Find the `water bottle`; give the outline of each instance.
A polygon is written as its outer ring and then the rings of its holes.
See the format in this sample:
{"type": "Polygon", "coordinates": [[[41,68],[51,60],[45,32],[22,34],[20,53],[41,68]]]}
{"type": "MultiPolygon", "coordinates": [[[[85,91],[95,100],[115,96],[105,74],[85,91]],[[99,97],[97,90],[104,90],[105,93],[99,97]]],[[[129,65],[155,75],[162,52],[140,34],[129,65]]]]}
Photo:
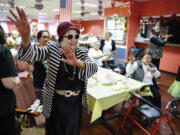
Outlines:
{"type": "Polygon", "coordinates": [[[125,75],[127,80],[129,80],[130,77],[131,79],[131,75],[129,74],[127,74],[125,75]]]}
{"type": "Polygon", "coordinates": [[[130,74],[126,74],[125,77],[125,83],[127,87],[130,86],[130,79],[131,75],[130,74]]]}

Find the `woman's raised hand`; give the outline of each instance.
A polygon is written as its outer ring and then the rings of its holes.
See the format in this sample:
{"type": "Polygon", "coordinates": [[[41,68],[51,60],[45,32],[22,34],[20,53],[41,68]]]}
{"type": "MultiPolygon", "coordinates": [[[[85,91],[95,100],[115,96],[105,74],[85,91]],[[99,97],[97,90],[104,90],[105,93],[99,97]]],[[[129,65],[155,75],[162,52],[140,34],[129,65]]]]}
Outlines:
{"type": "Polygon", "coordinates": [[[84,62],[81,61],[76,58],[75,53],[75,47],[70,46],[68,45],[64,45],[62,44],[60,51],[65,55],[66,59],[64,58],[61,59],[61,61],[68,64],[72,66],[76,66],[81,68],[82,69],[86,68],[85,67],[85,66],[84,62]]]}
{"type": "Polygon", "coordinates": [[[62,58],[61,60],[66,63],[70,65],[76,65],[77,61],[77,59],[75,55],[75,48],[69,45],[64,45],[61,43],[62,44],[61,49],[60,49],[62,53],[63,53],[66,58],[67,59],[62,58]]]}
{"type": "Polygon", "coordinates": [[[11,20],[16,26],[16,27],[20,34],[22,39],[22,45],[24,49],[26,49],[30,43],[30,25],[28,21],[27,17],[23,9],[21,9],[18,7],[16,7],[16,10],[18,14],[16,17],[15,13],[11,10],[9,10],[9,11],[12,16],[13,17],[7,16],[9,20],[11,20]]]}
{"type": "Polygon", "coordinates": [[[135,58],[133,53],[130,53],[128,58],[129,58],[130,63],[133,64],[134,64],[135,58]]]}

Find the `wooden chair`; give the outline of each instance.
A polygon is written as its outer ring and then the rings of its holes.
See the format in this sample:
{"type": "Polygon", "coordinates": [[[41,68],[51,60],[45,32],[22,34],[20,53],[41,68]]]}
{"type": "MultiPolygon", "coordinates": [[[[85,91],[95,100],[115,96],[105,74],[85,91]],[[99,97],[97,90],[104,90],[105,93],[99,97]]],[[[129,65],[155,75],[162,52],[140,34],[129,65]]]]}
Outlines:
{"type": "Polygon", "coordinates": [[[16,57],[17,56],[14,56],[14,60],[17,68],[18,75],[21,80],[22,81],[27,78],[30,77],[31,73],[32,70],[33,72],[33,65],[28,63],[28,62],[18,60],[16,57]]]}
{"type": "MultiPolygon", "coordinates": [[[[31,112],[32,111],[27,110],[34,102],[36,99],[36,92],[41,92],[44,90],[34,90],[33,83],[31,78],[26,78],[25,80],[20,83],[20,85],[19,85],[12,90],[15,92],[17,101],[16,110],[17,117],[23,114],[25,116],[28,118],[27,121],[28,119],[27,123],[31,126],[38,126],[36,122],[35,117],[40,117],[38,116],[42,117],[40,112],[35,111],[31,112]]],[[[42,122],[37,122],[40,123],[42,122]]]]}

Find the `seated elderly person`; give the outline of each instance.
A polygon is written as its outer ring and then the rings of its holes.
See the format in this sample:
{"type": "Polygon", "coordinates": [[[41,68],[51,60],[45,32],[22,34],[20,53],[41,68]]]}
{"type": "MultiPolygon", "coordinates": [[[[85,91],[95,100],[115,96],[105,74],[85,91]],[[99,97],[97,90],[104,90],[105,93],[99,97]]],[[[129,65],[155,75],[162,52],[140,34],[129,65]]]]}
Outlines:
{"type": "Polygon", "coordinates": [[[129,57],[130,61],[127,65],[126,70],[127,74],[129,74],[131,75],[133,79],[144,82],[145,83],[148,85],[150,85],[150,88],[153,95],[153,97],[151,97],[152,103],[156,106],[160,108],[161,108],[161,95],[158,87],[155,81],[155,78],[158,78],[160,75],[160,73],[155,66],[151,63],[152,57],[150,53],[148,52],[144,52],[139,56],[140,60],[137,61],[136,62],[133,54],[129,54],[131,55],[129,57]]]}
{"type": "Polygon", "coordinates": [[[100,47],[100,42],[98,41],[94,42],[92,44],[93,47],[89,49],[88,54],[91,59],[92,60],[99,66],[103,66],[103,62],[104,60],[108,60],[109,57],[110,59],[110,55],[108,54],[103,54],[103,52],[99,49],[100,47]],[[108,57],[105,57],[106,56],[108,57]]]}

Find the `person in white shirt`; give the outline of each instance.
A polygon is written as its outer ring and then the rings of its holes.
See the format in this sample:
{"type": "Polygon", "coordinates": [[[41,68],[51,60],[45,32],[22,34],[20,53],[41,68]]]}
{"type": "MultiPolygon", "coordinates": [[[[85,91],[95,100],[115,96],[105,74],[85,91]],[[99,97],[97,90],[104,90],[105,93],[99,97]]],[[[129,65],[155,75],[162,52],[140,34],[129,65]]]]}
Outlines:
{"type": "Polygon", "coordinates": [[[105,40],[101,40],[100,45],[100,49],[104,54],[108,54],[112,56],[106,61],[104,61],[104,67],[106,67],[106,66],[110,68],[115,68],[115,64],[113,56],[117,53],[116,50],[116,45],[115,41],[111,39],[112,33],[110,32],[106,32],[105,35],[105,40]]]}
{"type": "Polygon", "coordinates": [[[100,49],[99,51],[100,43],[99,41],[95,41],[97,42],[93,42],[92,45],[93,47],[89,49],[88,54],[91,59],[92,60],[99,66],[103,66],[103,61],[109,58],[110,55],[108,54],[103,54],[103,53],[100,49]]]}
{"type": "Polygon", "coordinates": [[[21,41],[18,41],[14,43],[14,47],[11,49],[10,50],[11,54],[12,52],[13,57],[16,56],[18,51],[21,44],[21,41]]]}
{"type": "Polygon", "coordinates": [[[141,81],[147,84],[148,85],[150,85],[150,88],[153,95],[153,98],[151,99],[153,104],[160,108],[161,108],[161,95],[158,87],[155,81],[156,78],[160,77],[160,73],[157,69],[154,64],[151,63],[152,57],[150,53],[148,52],[144,52],[139,56],[140,60],[136,61],[135,62],[135,58],[133,54],[130,54],[129,58],[130,62],[127,65],[126,69],[126,73],[131,75],[133,79],[135,79],[139,81],[141,81]]]}

